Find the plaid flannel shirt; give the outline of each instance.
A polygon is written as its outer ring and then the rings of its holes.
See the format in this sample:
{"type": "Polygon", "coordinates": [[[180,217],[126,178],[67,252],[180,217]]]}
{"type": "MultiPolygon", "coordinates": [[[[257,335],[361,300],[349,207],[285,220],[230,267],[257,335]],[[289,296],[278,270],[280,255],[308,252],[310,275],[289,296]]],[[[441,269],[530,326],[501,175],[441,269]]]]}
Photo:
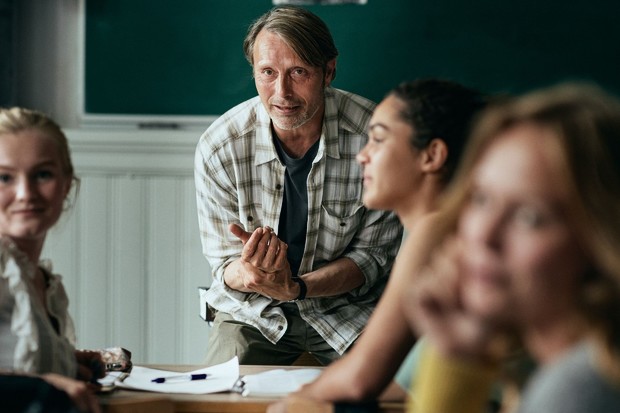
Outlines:
{"type": "MultiPolygon", "coordinates": [[[[355,157],[367,141],[367,126],[375,106],[373,102],[359,96],[328,87],[325,92],[325,113],[320,145],[307,180],[308,200],[308,216],[299,218],[307,221],[306,243],[299,274],[304,274],[319,268],[341,257],[347,257],[355,262],[365,277],[365,283],[345,294],[331,297],[310,298],[297,302],[302,317],[341,355],[361,333],[385,286],[389,272],[401,242],[402,228],[394,213],[367,210],[362,203],[362,170],[355,157]]],[[[285,168],[279,159],[272,140],[271,121],[259,98],[255,97],[234,107],[215,121],[200,138],[195,156],[195,179],[200,233],[204,253],[212,269],[213,281],[206,298],[212,307],[229,314],[235,319],[255,327],[274,344],[285,334],[287,321],[278,305],[279,301],[254,293],[245,293],[231,289],[223,282],[224,270],[228,264],[240,257],[243,244],[227,230],[230,223],[239,223],[248,232],[262,226],[278,227],[283,196],[285,168]]]]}

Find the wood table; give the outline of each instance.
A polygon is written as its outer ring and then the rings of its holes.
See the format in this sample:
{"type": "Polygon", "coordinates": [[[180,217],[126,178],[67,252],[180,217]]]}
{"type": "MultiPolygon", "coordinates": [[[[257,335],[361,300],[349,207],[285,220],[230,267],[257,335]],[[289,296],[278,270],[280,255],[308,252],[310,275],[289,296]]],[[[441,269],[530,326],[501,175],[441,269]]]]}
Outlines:
{"type": "MultiPolygon", "coordinates": [[[[278,398],[243,397],[239,394],[230,392],[199,395],[187,394],[164,394],[124,389],[118,389],[109,393],[101,394],[99,398],[104,413],[264,413],[269,405],[276,402],[278,398]]],[[[330,403],[320,403],[313,401],[300,399],[299,404],[295,404],[295,412],[329,413],[334,411],[334,405],[330,403]]],[[[302,366],[258,366],[242,365],[239,370],[241,375],[255,374],[276,368],[294,369],[309,368],[302,366]]],[[[205,366],[179,365],[150,365],[146,367],[162,370],[184,372],[192,371],[205,366]]],[[[380,413],[402,413],[404,409],[404,402],[380,402],[380,413]]]]}

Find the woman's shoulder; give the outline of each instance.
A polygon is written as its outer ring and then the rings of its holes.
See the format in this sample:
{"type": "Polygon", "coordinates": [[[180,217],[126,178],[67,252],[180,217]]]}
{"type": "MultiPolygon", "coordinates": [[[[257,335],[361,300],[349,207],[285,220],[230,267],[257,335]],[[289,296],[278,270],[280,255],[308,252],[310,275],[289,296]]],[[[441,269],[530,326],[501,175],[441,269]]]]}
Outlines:
{"type": "Polygon", "coordinates": [[[418,233],[416,234],[428,236],[432,234],[436,229],[437,225],[442,221],[442,213],[439,211],[434,211],[423,215],[419,218],[415,224],[411,226],[410,230],[412,234],[418,233]]]}
{"type": "Polygon", "coordinates": [[[587,341],[576,346],[555,362],[539,370],[526,386],[519,412],[524,413],[543,411],[551,413],[558,412],[571,413],[595,411],[603,413],[620,411],[620,387],[610,382],[596,366],[594,346],[587,341]]]}
{"type": "Polygon", "coordinates": [[[410,275],[418,269],[427,259],[432,250],[434,244],[432,241],[435,235],[437,225],[440,221],[440,217],[438,213],[433,212],[425,215],[419,218],[414,225],[409,226],[395,262],[393,273],[393,278],[398,278],[402,277],[409,279],[410,275]]]}
{"type": "Polygon", "coordinates": [[[424,245],[430,245],[435,237],[438,225],[441,221],[441,214],[438,212],[432,212],[422,216],[412,225],[406,229],[406,236],[403,245],[404,248],[413,248],[417,250],[421,248],[424,245]]]}

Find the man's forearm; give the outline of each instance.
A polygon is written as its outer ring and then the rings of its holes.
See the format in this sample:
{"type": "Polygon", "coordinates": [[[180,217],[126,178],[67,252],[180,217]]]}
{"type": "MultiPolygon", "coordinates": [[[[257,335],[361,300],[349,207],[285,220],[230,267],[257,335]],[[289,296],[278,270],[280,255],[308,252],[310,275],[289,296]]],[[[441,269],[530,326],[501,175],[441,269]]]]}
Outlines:
{"type": "MultiPolygon", "coordinates": [[[[340,258],[316,270],[302,275],[307,287],[307,292],[306,297],[325,297],[339,295],[350,291],[364,284],[365,278],[358,266],[350,258],[340,258]]],[[[241,259],[237,259],[229,264],[224,271],[224,282],[230,288],[238,291],[247,293],[255,291],[246,287],[244,283],[243,271],[245,271],[241,259]]]]}
{"type": "Polygon", "coordinates": [[[355,262],[349,258],[340,258],[314,271],[301,275],[307,286],[307,297],[325,297],[339,295],[350,291],[364,284],[365,282],[365,277],[355,262]]]}

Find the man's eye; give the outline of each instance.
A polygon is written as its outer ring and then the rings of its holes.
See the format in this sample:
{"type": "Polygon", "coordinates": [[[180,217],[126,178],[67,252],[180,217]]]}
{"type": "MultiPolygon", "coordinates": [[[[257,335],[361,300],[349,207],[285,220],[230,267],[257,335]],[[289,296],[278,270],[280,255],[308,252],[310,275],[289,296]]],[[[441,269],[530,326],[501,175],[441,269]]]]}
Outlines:
{"type": "Polygon", "coordinates": [[[0,183],[1,183],[5,184],[10,182],[12,180],[12,176],[8,174],[0,174],[0,183]]]}

